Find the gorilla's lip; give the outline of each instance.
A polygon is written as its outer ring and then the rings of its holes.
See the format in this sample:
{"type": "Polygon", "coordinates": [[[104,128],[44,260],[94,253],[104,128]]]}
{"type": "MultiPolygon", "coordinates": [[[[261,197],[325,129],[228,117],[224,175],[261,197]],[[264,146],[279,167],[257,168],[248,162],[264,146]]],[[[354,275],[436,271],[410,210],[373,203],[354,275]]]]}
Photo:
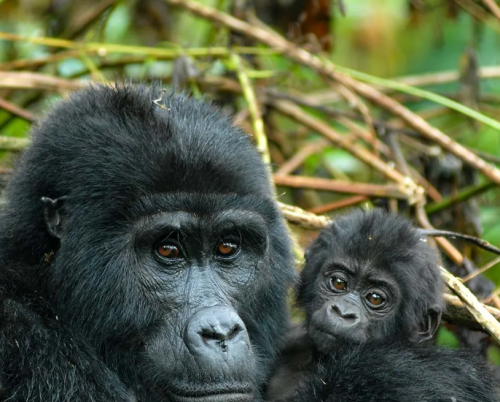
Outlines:
{"type": "Polygon", "coordinates": [[[240,393],[226,392],[224,393],[220,393],[201,396],[180,396],[182,395],[171,394],[172,399],[176,402],[229,402],[250,402],[255,400],[253,393],[240,393]]]}
{"type": "Polygon", "coordinates": [[[330,338],[336,339],[338,336],[339,335],[332,332],[322,326],[317,324],[313,324],[312,327],[313,331],[316,332],[320,332],[324,335],[328,336],[330,338]]]}
{"type": "Polygon", "coordinates": [[[176,402],[224,402],[222,401],[240,402],[253,401],[253,395],[254,396],[252,387],[246,384],[230,385],[226,384],[222,384],[214,386],[206,387],[201,386],[197,387],[192,384],[181,386],[178,383],[169,393],[176,402]]]}

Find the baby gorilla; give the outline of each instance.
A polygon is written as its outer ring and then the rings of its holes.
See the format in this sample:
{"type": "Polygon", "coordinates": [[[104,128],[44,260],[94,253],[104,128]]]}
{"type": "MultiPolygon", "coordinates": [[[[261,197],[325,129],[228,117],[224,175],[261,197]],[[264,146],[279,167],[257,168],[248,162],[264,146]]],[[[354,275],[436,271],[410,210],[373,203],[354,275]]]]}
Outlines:
{"type": "Polygon", "coordinates": [[[467,351],[445,350],[425,341],[431,339],[439,326],[443,304],[442,294],[443,284],[438,267],[440,262],[437,253],[427,245],[425,235],[403,218],[377,210],[369,212],[358,211],[338,219],[323,231],[306,252],[306,262],[298,289],[298,303],[306,312],[305,324],[292,334],[268,388],[268,397],[270,401],[305,402],[323,401],[328,402],[408,401],[435,402],[488,402],[499,401],[498,382],[485,362],[467,351]]]}

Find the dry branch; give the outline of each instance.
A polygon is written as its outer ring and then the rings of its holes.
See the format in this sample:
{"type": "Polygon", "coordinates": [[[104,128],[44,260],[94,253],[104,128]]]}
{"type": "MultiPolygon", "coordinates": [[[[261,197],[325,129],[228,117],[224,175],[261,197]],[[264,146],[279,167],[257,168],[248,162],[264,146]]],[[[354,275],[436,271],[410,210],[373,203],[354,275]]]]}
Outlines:
{"type": "Polygon", "coordinates": [[[276,185],[281,185],[296,188],[304,188],[352,194],[361,194],[370,196],[390,198],[406,199],[407,195],[400,191],[399,187],[395,185],[381,185],[368,183],[350,182],[313,177],[300,176],[296,175],[274,175],[274,181],[276,185]]]}
{"type": "Polygon", "coordinates": [[[278,170],[276,171],[276,175],[287,175],[292,173],[301,166],[308,157],[313,154],[320,151],[324,148],[328,146],[328,141],[323,140],[312,143],[309,143],[304,146],[291,158],[280,166],[278,170]]]}
{"type": "Polygon", "coordinates": [[[425,137],[436,143],[482,173],[492,181],[500,185],[500,171],[494,166],[486,162],[460,144],[456,142],[435,127],[431,126],[428,122],[399,103],[371,86],[358,81],[345,74],[338,72],[330,61],[318,57],[288,41],[280,35],[269,30],[254,26],[224,13],[191,0],[163,0],[167,3],[185,8],[195,14],[226,26],[233,30],[269,46],[295,61],[312,69],[327,78],[347,86],[371,101],[399,117],[425,137]]]}
{"type": "Polygon", "coordinates": [[[313,213],[318,214],[326,213],[331,211],[349,207],[353,207],[354,205],[359,204],[363,202],[369,201],[369,197],[361,195],[356,195],[351,197],[336,201],[311,208],[309,211],[313,213]]]}
{"type": "Polygon", "coordinates": [[[58,91],[75,90],[82,88],[84,84],[82,81],[76,80],[69,80],[48,75],[28,72],[8,72],[0,71],[0,88],[23,89],[34,89],[58,91]]]}
{"type": "Polygon", "coordinates": [[[447,285],[461,300],[478,323],[500,343],[500,324],[497,320],[475,296],[468,288],[463,285],[461,281],[450,273],[445,269],[441,267],[441,271],[447,285]]]}
{"type": "Polygon", "coordinates": [[[319,230],[327,226],[331,221],[329,218],[304,211],[304,210],[298,207],[287,205],[288,204],[279,203],[282,212],[286,220],[291,223],[301,227],[305,229],[315,230],[319,230]]]}
{"type": "Polygon", "coordinates": [[[29,139],[25,138],[10,137],[4,136],[0,136],[0,150],[17,151],[23,150],[29,143],[29,139]]]}
{"type": "MultiPolygon", "coordinates": [[[[445,321],[455,324],[463,325],[474,330],[484,331],[484,328],[478,323],[474,317],[465,306],[459,297],[444,293],[444,298],[446,302],[446,309],[443,314],[443,317],[445,321]]],[[[484,306],[485,308],[497,321],[500,320],[500,310],[490,306],[484,306]]]]}
{"type": "Polygon", "coordinates": [[[0,109],[3,109],[12,114],[20,117],[30,122],[34,122],[34,116],[28,111],[8,101],[3,98],[0,98],[0,109]]]}
{"type": "Polygon", "coordinates": [[[482,0],[483,2],[489,9],[496,18],[500,20],[500,9],[498,5],[494,0],[482,0]]]}

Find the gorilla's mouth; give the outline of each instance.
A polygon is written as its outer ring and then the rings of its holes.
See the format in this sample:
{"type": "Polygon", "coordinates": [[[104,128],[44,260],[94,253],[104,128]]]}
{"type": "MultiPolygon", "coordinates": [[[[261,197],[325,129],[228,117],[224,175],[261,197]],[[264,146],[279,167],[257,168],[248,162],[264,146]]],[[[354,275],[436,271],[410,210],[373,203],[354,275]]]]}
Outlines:
{"type": "Polygon", "coordinates": [[[337,336],[339,335],[335,333],[326,328],[325,329],[322,325],[314,324],[311,327],[310,333],[320,333],[322,337],[332,340],[336,340],[337,336]]]}
{"type": "Polygon", "coordinates": [[[254,394],[250,393],[220,393],[216,394],[201,396],[183,396],[172,394],[171,395],[172,400],[176,402],[251,402],[255,401],[254,394]]]}
{"type": "Polygon", "coordinates": [[[196,387],[176,387],[169,392],[173,401],[178,402],[248,402],[256,400],[252,387],[240,385],[238,386],[232,386],[225,384],[222,386],[196,387]]]}

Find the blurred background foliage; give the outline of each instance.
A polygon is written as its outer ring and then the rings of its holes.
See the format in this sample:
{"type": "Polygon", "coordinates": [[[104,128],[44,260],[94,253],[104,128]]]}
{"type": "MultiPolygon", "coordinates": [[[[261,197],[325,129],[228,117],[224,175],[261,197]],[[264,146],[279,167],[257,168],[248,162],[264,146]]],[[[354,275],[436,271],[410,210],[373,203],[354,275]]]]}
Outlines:
{"type": "MultiPolygon", "coordinates": [[[[165,88],[175,88],[214,100],[248,132],[256,134],[248,98],[225,88],[241,81],[241,72],[248,79],[257,98],[266,136],[264,144],[276,176],[279,201],[318,213],[337,214],[345,208],[360,205],[365,207],[382,206],[413,217],[413,206],[402,197],[325,188],[306,180],[320,177],[330,184],[385,184],[389,181],[378,171],[344,149],[325,140],[319,132],[276,110],[271,102],[262,101],[264,96],[291,100],[305,112],[327,123],[356,146],[369,151],[392,167],[407,173],[427,190],[426,211],[434,227],[462,232],[481,237],[500,246],[500,190],[477,171],[383,109],[325,81],[318,73],[222,25],[197,17],[162,0],[0,0],[0,175],[3,185],[7,181],[17,153],[28,143],[30,125],[59,99],[89,81],[105,82],[161,80],[165,88]],[[233,59],[222,51],[231,48],[243,56],[233,59]],[[290,185],[290,177],[304,178],[300,185],[290,185]]],[[[295,44],[340,66],[421,88],[454,100],[496,120],[500,114],[500,7],[492,0],[197,0],[202,4],[280,33],[295,44]]],[[[498,167],[500,163],[500,131],[438,103],[407,93],[388,90],[388,94],[478,156],[498,167]]],[[[458,276],[476,276],[466,282],[482,301],[500,308],[500,268],[492,256],[460,242],[456,246],[469,263],[465,265],[447,261],[447,267],[458,276]],[[475,275],[480,267],[485,275],[475,275]]],[[[500,353],[485,335],[450,326],[439,335],[442,342],[452,345],[463,343],[482,349],[495,362],[500,363],[500,353]]],[[[315,232],[293,228],[303,247],[314,237],[315,232]]]]}

